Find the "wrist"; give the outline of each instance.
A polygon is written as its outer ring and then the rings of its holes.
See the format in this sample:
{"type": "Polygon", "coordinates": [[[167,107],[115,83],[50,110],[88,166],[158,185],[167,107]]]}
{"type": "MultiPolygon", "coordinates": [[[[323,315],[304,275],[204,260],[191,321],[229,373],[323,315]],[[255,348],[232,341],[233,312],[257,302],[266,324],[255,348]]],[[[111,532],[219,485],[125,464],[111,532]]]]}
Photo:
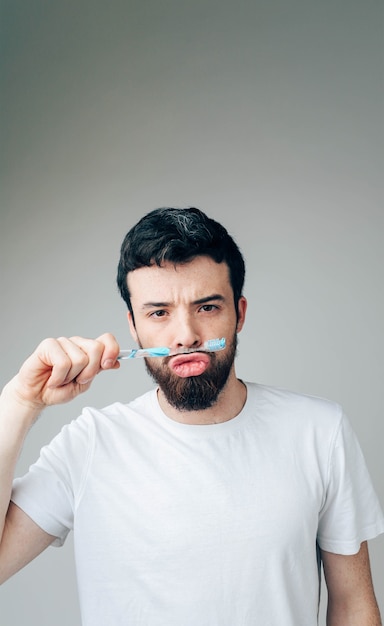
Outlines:
{"type": "Polygon", "coordinates": [[[0,398],[0,412],[1,418],[6,418],[8,416],[13,422],[17,421],[26,425],[27,426],[31,426],[36,420],[45,407],[44,404],[40,403],[24,397],[17,387],[16,377],[8,382],[2,390],[0,398]]]}

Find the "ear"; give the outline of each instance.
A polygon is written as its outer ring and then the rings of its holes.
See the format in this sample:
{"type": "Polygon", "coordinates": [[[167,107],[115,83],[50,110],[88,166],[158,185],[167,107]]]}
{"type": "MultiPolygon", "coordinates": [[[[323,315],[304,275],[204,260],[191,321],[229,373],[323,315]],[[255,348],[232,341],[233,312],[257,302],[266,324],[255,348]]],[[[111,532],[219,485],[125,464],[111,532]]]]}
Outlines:
{"type": "Polygon", "coordinates": [[[136,343],[140,343],[138,341],[138,338],[135,326],[133,319],[132,313],[129,311],[127,312],[127,316],[129,327],[129,328],[131,335],[136,343]]]}
{"type": "Polygon", "coordinates": [[[247,306],[247,301],[245,297],[241,296],[238,303],[238,318],[236,330],[238,334],[242,329],[245,321],[247,306]]]}

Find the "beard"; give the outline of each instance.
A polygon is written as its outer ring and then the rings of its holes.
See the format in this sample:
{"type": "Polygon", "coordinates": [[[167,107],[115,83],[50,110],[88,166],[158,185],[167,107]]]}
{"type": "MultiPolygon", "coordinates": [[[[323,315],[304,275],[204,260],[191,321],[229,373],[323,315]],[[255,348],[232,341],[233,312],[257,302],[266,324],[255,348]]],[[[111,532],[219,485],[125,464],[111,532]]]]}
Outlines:
{"type": "Polygon", "coordinates": [[[207,409],[214,405],[226,383],[235,359],[237,347],[237,334],[234,334],[232,341],[223,354],[210,353],[211,362],[205,371],[201,375],[183,378],[176,375],[168,367],[169,358],[163,360],[160,365],[154,365],[150,359],[145,358],[145,365],[148,373],[160,388],[169,404],[174,408],[180,411],[197,411],[207,409]]]}

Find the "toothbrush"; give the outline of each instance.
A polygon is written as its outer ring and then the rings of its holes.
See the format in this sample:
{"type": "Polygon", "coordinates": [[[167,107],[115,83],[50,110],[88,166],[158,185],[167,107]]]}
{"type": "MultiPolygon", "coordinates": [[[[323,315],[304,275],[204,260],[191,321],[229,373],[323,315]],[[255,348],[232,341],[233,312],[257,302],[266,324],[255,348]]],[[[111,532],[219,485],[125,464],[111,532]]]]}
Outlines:
{"type": "Polygon", "coordinates": [[[123,360],[142,357],[161,357],[172,356],[178,354],[187,354],[201,351],[208,352],[214,352],[222,350],[225,348],[226,342],[225,338],[217,339],[219,338],[206,341],[200,348],[181,348],[173,351],[169,348],[165,347],[157,347],[142,349],[135,349],[121,350],[118,356],[118,360],[123,360]]]}

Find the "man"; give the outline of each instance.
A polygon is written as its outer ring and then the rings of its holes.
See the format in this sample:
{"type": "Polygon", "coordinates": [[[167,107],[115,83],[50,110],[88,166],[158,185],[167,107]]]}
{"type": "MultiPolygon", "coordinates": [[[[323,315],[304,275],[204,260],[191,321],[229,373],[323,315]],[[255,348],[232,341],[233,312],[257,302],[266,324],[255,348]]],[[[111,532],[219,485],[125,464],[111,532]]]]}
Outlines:
{"type": "Polygon", "coordinates": [[[109,333],[94,340],[77,337],[44,340],[2,392],[0,430],[1,520],[5,520],[0,553],[0,580],[7,579],[51,544],[61,545],[69,531],[74,529],[77,574],[83,624],[87,626],[125,625],[148,626],[315,626],[318,621],[319,573],[322,560],[328,591],[328,626],[379,626],[381,622],[370,573],[367,541],[384,531],[384,519],[356,438],[340,407],[331,402],[239,380],[234,365],[237,337],[244,324],[247,305],[243,292],[245,265],[237,245],[222,226],[197,209],[158,209],[143,217],[122,242],[117,284],[127,305],[130,332],[140,347],[167,346],[178,355],[146,359],[146,368],[158,386],[128,405],[116,403],[102,410],[87,409],[52,441],[26,476],[13,482],[14,467],[27,431],[45,406],[67,401],[87,389],[98,372],[119,367],[117,342],[109,333]],[[226,349],[210,353],[198,350],[209,339],[226,337],[226,349]]]}

